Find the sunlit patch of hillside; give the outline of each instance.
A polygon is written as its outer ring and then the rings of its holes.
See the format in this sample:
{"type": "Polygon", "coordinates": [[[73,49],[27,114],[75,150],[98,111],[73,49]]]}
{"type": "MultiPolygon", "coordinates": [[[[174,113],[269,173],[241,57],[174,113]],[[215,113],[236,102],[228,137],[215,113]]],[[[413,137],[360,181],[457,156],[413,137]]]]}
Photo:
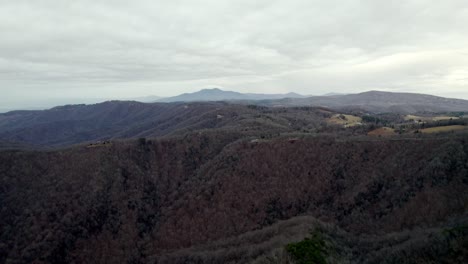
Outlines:
{"type": "Polygon", "coordinates": [[[369,132],[368,131],[368,135],[373,136],[388,136],[395,135],[395,130],[393,128],[387,127],[380,127],[382,128],[378,128],[369,132]]]}
{"type": "Polygon", "coordinates": [[[465,130],[468,128],[467,126],[459,125],[454,125],[450,126],[441,126],[428,128],[422,129],[421,128],[420,132],[425,133],[432,133],[447,132],[456,131],[465,130]]]}
{"type": "Polygon", "coordinates": [[[438,121],[453,120],[460,119],[459,117],[442,115],[436,116],[423,116],[411,115],[407,115],[403,118],[407,121],[413,121],[417,123],[423,122],[438,121]]]}
{"type": "Polygon", "coordinates": [[[362,118],[357,116],[345,114],[335,114],[326,121],[329,123],[334,124],[341,125],[345,127],[351,127],[355,126],[362,125],[362,118]]]}

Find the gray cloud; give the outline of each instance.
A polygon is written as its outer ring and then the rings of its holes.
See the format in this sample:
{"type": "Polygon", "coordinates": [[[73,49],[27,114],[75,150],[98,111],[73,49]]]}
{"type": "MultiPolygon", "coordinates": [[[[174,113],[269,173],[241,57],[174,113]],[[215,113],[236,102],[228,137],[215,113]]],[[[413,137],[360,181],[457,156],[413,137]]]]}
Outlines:
{"type": "Polygon", "coordinates": [[[245,92],[281,92],[292,91],[308,94],[319,94],[329,92],[357,92],[371,89],[420,92],[468,99],[468,3],[464,0],[452,0],[432,2],[417,0],[384,1],[376,0],[348,1],[313,1],[309,0],[269,1],[174,0],[170,1],[104,1],[0,0],[0,85],[2,105],[31,105],[40,100],[67,98],[118,98],[152,95],[167,96],[211,86],[218,86],[245,92]]]}

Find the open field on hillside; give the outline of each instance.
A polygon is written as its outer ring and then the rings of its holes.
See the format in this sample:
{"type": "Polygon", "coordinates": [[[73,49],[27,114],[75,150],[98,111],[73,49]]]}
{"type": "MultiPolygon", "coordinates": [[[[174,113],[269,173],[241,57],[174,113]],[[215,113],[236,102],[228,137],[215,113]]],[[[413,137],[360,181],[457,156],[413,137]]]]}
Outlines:
{"type": "Polygon", "coordinates": [[[459,117],[447,116],[436,116],[435,118],[434,116],[432,120],[435,121],[451,120],[461,119],[459,117]]]}
{"type": "Polygon", "coordinates": [[[360,125],[362,125],[362,118],[357,116],[350,115],[344,114],[336,114],[326,120],[328,123],[342,125],[345,127],[350,127],[360,125]]]}
{"type": "Polygon", "coordinates": [[[444,115],[438,116],[423,116],[411,115],[407,115],[403,118],[407,121],[421,122],[436,121],[452,120],[459,119],[459,117],[451,116],[442,116],[444,115]]]}
{"type": "Polygon", "coordinates": [[[468,128],[467,126],[457,125],[453,125],[451,126],[447,126],[433,127],[420,130],[423,133],[432,133],[447,132],[464,130],[468,128]]]}
{"type": "Polygon", "coordinates": [[[382,128],[378,128],[369,132],[368,131],[368,135],[373,136],[388,136],[395,135],[395,130],[393,128],[385,127],[380,127],[382,128]]]}

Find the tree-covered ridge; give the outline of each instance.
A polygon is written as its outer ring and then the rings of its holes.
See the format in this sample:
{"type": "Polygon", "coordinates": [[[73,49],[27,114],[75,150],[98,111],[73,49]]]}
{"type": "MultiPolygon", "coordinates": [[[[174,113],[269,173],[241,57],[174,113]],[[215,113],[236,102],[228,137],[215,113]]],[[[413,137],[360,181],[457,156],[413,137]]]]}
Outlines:
{"type": "Polygon", "coordinates": [[[329,137],[274,137],[255,141],[241,133],[207,131],[173,138],[115,142],[105,147],[88,148],[84,146],[47,152],[25,151],[0,152],[1,248],[1,261],[6,263],[117,262],[124,260],[130,263],[147,262],[169,252],[175,252],[186,247],[199,246],[267,227],[280,221],[303,215],[314,216],[351,234],[385,234],[418,228],[428,228],[466,213],[467,192],[468,146],[466,139],[454,137],[448,141],[444,138],[388,140],[357,140],[329,137]]]}

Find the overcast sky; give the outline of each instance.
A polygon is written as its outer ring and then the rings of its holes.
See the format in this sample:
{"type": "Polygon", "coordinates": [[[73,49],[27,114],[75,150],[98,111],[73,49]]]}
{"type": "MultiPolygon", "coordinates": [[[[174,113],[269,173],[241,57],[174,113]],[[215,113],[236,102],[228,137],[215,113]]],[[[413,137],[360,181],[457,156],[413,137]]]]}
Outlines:
{"type": "Polygon", "coordinates": [[[44,102],[66,103],[114,98],[130,98],[150,95],[169,96],[210,87],[216,87],[243,92],[275,93],[294,92],[313,95],[334,92],[349,93],[373,90],[418,92],[457,98],[468,98],[468,0],[429,1],[425,0],[386,0],[336,1],[290,0],[286,1],[262,0],[186,0],[131,0],[82,0],[70,1],[48,0],[0,0],[0,108],[15,108],[39,106],[44,102]]]}

